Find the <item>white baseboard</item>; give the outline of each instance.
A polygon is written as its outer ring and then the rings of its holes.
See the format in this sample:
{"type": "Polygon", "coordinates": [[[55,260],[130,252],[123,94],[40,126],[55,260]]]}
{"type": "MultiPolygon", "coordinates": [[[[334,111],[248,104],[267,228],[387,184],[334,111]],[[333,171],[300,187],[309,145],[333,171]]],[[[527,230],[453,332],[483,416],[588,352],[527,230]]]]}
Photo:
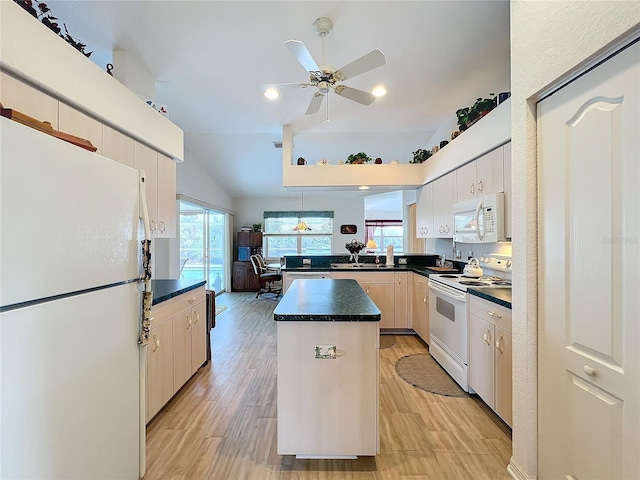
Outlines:
{"type": "Polygon", "coordinates": [[[511,456],[509,465],[507,466],[507,470],[514,480],[537,480],[537,475],[528,476],[524,471],[511,456]]]}

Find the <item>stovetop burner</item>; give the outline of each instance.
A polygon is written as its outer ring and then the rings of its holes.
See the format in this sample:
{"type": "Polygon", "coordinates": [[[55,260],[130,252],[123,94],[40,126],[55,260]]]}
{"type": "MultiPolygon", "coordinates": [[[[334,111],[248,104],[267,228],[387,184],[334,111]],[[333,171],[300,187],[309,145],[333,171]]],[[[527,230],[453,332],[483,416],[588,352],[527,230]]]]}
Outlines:
{"type": "Polygon", "coordinates": [[[466,280],[462,280],[458,282],[458,283],[462,285],[473,286],[488,286],[491,285],[486,282],[476,281],[466,280]]]}

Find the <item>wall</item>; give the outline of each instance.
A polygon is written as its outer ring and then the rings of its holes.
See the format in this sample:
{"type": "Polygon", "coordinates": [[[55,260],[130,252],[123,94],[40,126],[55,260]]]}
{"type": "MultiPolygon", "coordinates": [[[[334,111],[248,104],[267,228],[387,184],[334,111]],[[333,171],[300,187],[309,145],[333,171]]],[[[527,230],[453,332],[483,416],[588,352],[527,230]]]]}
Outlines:
{"type": "MultiPolygon", "coordinates": [[[[334,210],[334,229],[332,253],[347,254],[344,244],[355,238],[364,241],[364,196],[359,192],[316,191],[304,193],[304,210],[334,210]],[[340,226],[344,224],[355,224],[358,232],[354,235],[346,235],[340,234],[340,226]]],[[[236,214],[234,228],[237,232],[242,225],[250,226],[255,223],[263,223],[263,211],[301,210],[301,193],[283,193],[282,197],[256,198],[248,198],[236,199],[235,206],[236,214]]]]}
{"type": "Polygon", "coordinates": [[[640,2],[596,1],[581,0],[542,2],[511,0],[511,24],[512,90],[511,117],[512,121],[513,251],[515,269],[513,273],[513,353],[514,398],[513,403],[513,455],[509,469],[515,478],[536,478],[537,472],[537,235],[536,131],[535,100],[537,93],[587,60],[626,32],[640,24],[640,2]]]}

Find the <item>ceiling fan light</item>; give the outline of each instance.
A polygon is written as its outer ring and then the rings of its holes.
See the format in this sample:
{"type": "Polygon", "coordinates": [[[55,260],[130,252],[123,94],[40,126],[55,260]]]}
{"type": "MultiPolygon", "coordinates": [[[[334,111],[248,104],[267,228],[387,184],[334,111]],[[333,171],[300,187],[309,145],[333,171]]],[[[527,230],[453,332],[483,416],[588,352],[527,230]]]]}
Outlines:
{"type": "Polygon", "coordinates": [[[279,93],[277,89],[273,88],[269,88],[265,90],[264,95],[267,98],[273,100],[279,97],[279,93]]]}
{"type": "Polygon", "coordinates": [[[325,94],[328,92],[329,88],[329,86],[328,82],[324,81],[318,83],[318,89],[320,93],[325,94]]]}
{"type": "Polygon", "coordinates": [[[372,94],[377,97],[381,97],[385,95],[386,95],[387,91],[385,87],[381,85],[378,85],[380,86],[376,86],[372,91],[372,94]]]}

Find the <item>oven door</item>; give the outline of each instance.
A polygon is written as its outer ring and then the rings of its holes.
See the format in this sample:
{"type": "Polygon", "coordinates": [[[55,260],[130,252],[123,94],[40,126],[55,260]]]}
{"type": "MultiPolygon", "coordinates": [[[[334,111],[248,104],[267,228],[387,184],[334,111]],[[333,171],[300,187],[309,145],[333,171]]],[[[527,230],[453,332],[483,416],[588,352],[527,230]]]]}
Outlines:
{"type": "Polygon", "coordinates": [[[468,347],[467,343],[468,333],[468,308],[467,293],[431,280],[429,284],[429,320],[430,336],[435,338],[439,343],[456,356],[458,361],[465,365],[468,363],[468,347]]]}

